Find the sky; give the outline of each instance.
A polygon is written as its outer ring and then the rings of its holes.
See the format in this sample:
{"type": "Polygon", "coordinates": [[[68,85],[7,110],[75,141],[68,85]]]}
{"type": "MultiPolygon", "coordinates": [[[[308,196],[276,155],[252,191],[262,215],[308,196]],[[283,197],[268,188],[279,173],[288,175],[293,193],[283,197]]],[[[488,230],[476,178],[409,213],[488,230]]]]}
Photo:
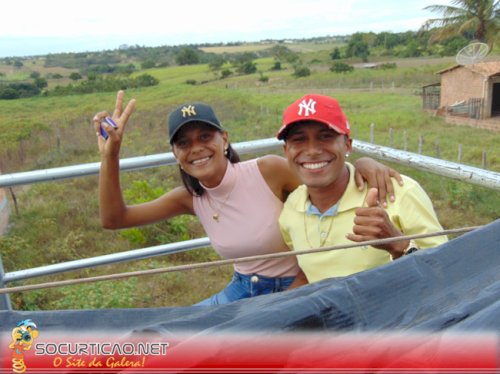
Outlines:
{"type": "Polygon", "coordinates": [[[186,1],[142,0],[133,2],[126,0],[44,0],[8,0],[2,3],[2,18],[0,22],[0,57],[42,55],[50,53],[96,51],[115,49],[124,44],[146,46],[176,45],[206,43],[223,43],[241,41],[251,42],[266,39],[288,39],[351,34],[357,32],[402,32],[410,30],[416,31],[428,19],[437,16],[422,8],[435,4],[450,4],[452,0],[245,0],[194,0],[186,1]]]}

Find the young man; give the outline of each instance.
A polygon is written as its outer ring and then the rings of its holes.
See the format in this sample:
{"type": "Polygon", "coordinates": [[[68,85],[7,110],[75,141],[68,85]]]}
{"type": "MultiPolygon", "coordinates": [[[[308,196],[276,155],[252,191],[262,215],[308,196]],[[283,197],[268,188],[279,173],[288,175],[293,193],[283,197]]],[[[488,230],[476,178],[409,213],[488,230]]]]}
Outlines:
{"type": "MultiPolygon", "coordinates": [[[[283,124],[276,137],[285,141],[284,149],[290,165],[303,184],[288,197],[280,217],[280,227],[286,243],[293,250],[323,247],[406,235],[436,232],[442,230],[428,196],[417,182],[403,175],[403,186],[394,184],[395,201],[389,203],[386,209],[378,205],[376,189],[359,191],[354,180],[354,167],[345,161],[352,151],[349,124],[338,102],[330,97],[312,94],[307,95],[290,105],[284,113],[283,124]]],[[[444,236],[421,239],[414,241],[404,240],[374,247],[359,247],[298,256],[298,262],[307,279],[297,280],[294,287],[307,282],[314,282],[330,277],[345,276],[381,265],[419,249],[437,246],[448,239],[444,236]]]]}

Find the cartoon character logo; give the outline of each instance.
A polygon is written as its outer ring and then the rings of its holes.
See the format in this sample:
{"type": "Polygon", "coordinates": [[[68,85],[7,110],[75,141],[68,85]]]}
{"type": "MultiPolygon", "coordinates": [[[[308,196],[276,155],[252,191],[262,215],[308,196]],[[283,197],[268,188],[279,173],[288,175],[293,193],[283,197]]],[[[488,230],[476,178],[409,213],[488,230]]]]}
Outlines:
{"type": "Polygon", "coordinates": [[[26,366],[24,362],[24,351],[27,351],[31,349],[33,342],[38,336],[39,333],[36,325],[31,319],[27,319],[17,323],[16,327],[12,331],[12,343],[8,346],[13,350],[12,359],[12,368],[15,373],[24,373],[26,370],[26,366]]]}

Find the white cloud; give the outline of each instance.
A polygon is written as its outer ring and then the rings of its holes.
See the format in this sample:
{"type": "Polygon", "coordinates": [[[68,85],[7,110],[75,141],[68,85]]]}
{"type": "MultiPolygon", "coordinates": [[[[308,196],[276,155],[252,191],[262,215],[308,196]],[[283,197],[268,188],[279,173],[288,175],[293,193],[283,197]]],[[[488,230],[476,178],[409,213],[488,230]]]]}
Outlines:
{"type": "Polygon", "coordinates": [[[398,31],[415,30],[431,15],[422,9],[429,4],[450,3],[444,0],[258,0],[249,1],[211,0],[172,1],[142,0],[138,2],[111,0],[87,0],[78,2],[63,0],[15,0],[2,3],[2,13],[15,16],[3,16],[0,25],[0,56],[10,55],[34,43],[41,49],[46,37],[55,49],[57,44],[65,44],[68,51],[83,50],[96,50],[98,45],[105,49],[114,48],[123,43],[145,45],[179,44],[208,42],[249,41],[270,38],[297,38],[330,35],[350,34],[357,31],[398,31]],[[18,40],[17,46],[12,44],[11,40],[18,40]]]}

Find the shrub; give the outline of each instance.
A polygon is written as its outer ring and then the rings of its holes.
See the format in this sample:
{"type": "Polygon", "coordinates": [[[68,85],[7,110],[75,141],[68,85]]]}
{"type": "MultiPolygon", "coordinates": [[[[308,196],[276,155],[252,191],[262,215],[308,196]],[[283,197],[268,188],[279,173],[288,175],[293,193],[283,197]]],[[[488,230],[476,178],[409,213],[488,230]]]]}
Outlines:
{"type": "Polygon", "coordinates": [[[392,69],[396,69],[397,67],[396,63],[386,63],[379,65],[378,69],[379,68],[385,70],[392,69]]]}
{"type": "Polygon", "coordinates": [[[354,68],[353,66],[346,63],[340,62],[334,62],[332,66],[330,67],[330,71],[337,73],[346,73],[351,72],[355,69],[354,68]]]}
{"type": "Polygon", "coordinates": [[[243,74],[252,74],[256,72],[257,70],[257,68],[256,63],[255,63],[252,61],[248,61],[244,63],[237,68],[238,73],[243,74]]]}
{"type": "Polygon", "coordinates": [[[9,100],[18,99],[20,96],[19,92],[16,90],[10,87],[6,86],[0,86],[0,99],[3,100],[9,100]]]}
{"type": "Polygon", "coordinates": [[[155,66],[155,62],[151,60],[148,60],[141,63],[141,68],[143,69],[147,69],[154,68],[155,66]]]}
{"type": "Polygon", "coordinates": [[[191,48],[183,48],[178,54],[176,57],[176,61],[178,65],[189,65],[198,64],[199,62],[199,58],[198,54],[196,50],[191,48]]]}
{"type": "Polygon", "coordinates": [[[336,60],[341,59],[341,56],[339,48],[335,48],[330,54],[330,56],[332,60],[336,60]]]}
{"type": "Polygon", "coordinates": [[[134,87],[143,87],[154,86],[158,84],[159,80],[149,74],[143,74],[138,76],[134,79],[131,79],[131,86],[134,87]]]}
{"type": "Polygon", "coordinates": [[[82,77],[79,73],[75,72],[72,72],[69,76],[70,79],[76,81],[82,79],[82,77]]]}
{"type": "Polygon", "coordinates": [[[228,77],[234,73],[232,71],[228,69],[225,69],[221,71],[221,79],[227,78],[228,77]]]}
{"type": "Polygon", "coordinates": [[[296,65],[294,69],[293,77],[294,76],[298,78],[301,77],[305,77],[310,75],[311,73],[310,69],[306,66],[302,65],[296,65]]]}
{"type": "Polygon", "coordinates": [[[280,61],[276,61],[272,67],[271,66],[271,70],[276,71],[278,71],[282,69],[281,64],[281,62],[280,61]]]}
{"type": "Polygon", "coordinates": [[[10,100],[13,99],[30,97],[34,96],[39,95],[41,91],[39,87],[34,84],[30,83],[10,83],[12,84],[0,86],[0,99],[10,100]]]}

